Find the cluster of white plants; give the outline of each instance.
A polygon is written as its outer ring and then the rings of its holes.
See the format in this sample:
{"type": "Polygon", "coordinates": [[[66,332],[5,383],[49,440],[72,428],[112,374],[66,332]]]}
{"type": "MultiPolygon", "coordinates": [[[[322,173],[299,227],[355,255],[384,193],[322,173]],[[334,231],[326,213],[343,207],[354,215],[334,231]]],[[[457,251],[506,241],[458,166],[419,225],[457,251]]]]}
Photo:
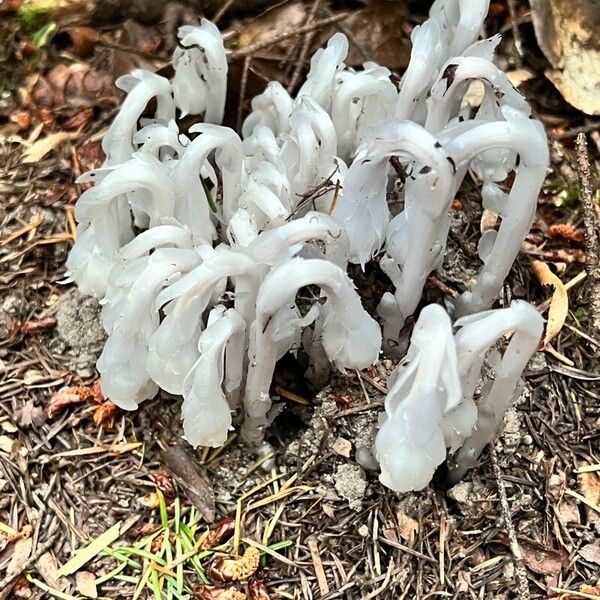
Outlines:
{"type": "Polygon", "coordinates": [[[269,388],[276,362],[288,351],[308,353],[312,373],[322,372],[332,364],[340,370],[365,368],[377,361],[383,341],[397,345],[404,322],[418,307],[427,276],[441,264],[446,250],[450,205],[469,168],[482,182],[482,204],[501,217],[499,229],[486,231],[478,245],[482,264],[475,286],[460,297],[456,305],[458,333],[453,335],[449,316],[438,306],[425,307],[418,321],[408,354],[391,378],[384,420],[375,447],[385,485],[398,490],[423,488],[450,447],[464,465],[471,464],[499,424],[540,334],[541,320],[533,308],[519,301],[507,309],[481,313],[492,306],[530,227],[549,158],[542,124],[531,118],[529,106],[491,59],[499,37],[477,41],[490,0],[435,0],[429,20],[414,30],[411,61],[398,90],[385,67],[367,61],[359,71],[345,66],[349,40],[338,32],[312,57],[309,74],[294,98],[276,81],[254,98],[240,135],[222,124],[227,84],[227,57],[219,30],[205,19],[199,27],[181,27],[172,80],[140,69],[116,82],[128,94],[104,139],[105,165],[78,180],[95,183],[77,203],[78,236],[68,260],[69,277],[83,292],[100,298],[108,339],[98,363],[103,392],[122,408],[133,409],[160,389],[183,396],[182,414],[185,437],[193,446],[219,446],[225,442],[235,413],[240,413],[244,439],[259,443],[272,416],[269,388]],[[359,295],[346,272],[349,262],[363,266],[380,253],[380,264],[396,290],[383,296],[377,311],[383,326],[363,309],[359,295]],[[495,383],[476,409],[473,399],[487,351],[500,336],[517,329],[498,369],[495,383]],[[392,216],[386,199],[393,182],[392,157],[404,168],[403,210],[392,216]],[[472,80],[481,81],[485,90],[478,108],[462,102],[472,80]],[[189,114],[201,121],[182,134],[175,119],[189,114]],[[516,174],[507,194],[501,185],[513,170],[516,174]],[[156,107],[152,117],[146,116],[149,103],[156,107]]]}

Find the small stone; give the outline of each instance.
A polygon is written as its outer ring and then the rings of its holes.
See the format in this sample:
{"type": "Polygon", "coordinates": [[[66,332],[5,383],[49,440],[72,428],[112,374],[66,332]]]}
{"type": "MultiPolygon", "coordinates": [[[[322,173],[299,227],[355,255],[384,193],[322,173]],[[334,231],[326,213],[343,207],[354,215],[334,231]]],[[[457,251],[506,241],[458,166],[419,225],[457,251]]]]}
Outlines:
{"type": "Polygon", "coordinates": [[[368,526],[364,524],[360,526],[358,530],[359,535],[366,538],[369,534],[369,528],[367,527],[368,526]]]}
{"type": "Polygon", "coordinates": [[[349,459],[352,448],[352,445],[350,441],[342,437],[338,437],[331,446],[331,450],[336,454],[349,459]]]}
{"type": "Polygon", "coordinates": [[[357,465],[349,464],[343,464],[338,467],[335,478],[334,487],[341,497],[348,500],[350,508],[356,511],[360,510],[362,506],[362,499],[366,493],[367,484],[365,474],[362,468],[357,465]]]}
{"type": "Polygon", "coordinates": [[[472,482],[466,481],[461,481],[450,489],[448,492],[448,496],[460,504],[466,504],[470,499],[473,490],[473,486],[472,482]]]}

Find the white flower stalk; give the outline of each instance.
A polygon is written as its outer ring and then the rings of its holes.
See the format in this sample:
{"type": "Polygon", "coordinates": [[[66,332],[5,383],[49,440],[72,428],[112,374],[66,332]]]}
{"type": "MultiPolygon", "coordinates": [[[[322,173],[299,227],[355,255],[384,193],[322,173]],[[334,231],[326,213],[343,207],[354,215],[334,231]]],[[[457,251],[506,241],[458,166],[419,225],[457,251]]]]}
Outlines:
{"type": "Polygon", "coordinates": [[[330,111],[333,96],[336,83],[336,76],[344,67],[344,61],[347,57],[349,46],[346,36],[341,33],[336,33],[329,40],[326,47],[318,50],[311,59],[311,66],[305,82],[298,92],[297,98],[310,97],[326,111],[330,111]]]}
{"type": "Polygon", "coordinates": [[[481,31],[485,17],[489,9],[489,0],[436,0],[430,10],[430,18],[434,20],[439,24],[446,46],[446,56],[456,56],[461,54],[474,43],[481,31]]]}
{"type": "MultiPolygon", "coordinates": [[[[261,438],[271,404],[269,388],[275,363],[281,350],[293,337],[292,332],[309,323],[295,318],[295,298],[298,291],[309,284],[318,286],[327,300],[323,308],[326,312],[323,328],[323,346],[330,360],[341,370],[348,368],[364,368],[371,365],[376,361],[381,343],[381,334],[378,325],[364,310],[352,283],[344,271],[328,261],[316,259],[304,259],[296,257],[273,268],[265,278],[260,288],[256,304],[256,318],[250,329],[249,365],[244,402],[245,416],[243,434],[247,440],[256,440],[261,438]]],[[[317,313],[310,313],[312,323],[317,313]]]]}
{"type": "MultiPolygon", "coordinates": [[[[384,333],[387,340],[397,340],[405,319],[413,313],[418,304],[428,275],[439,266],[445,249],[445,236],[447,232],[448,212],[453,196],[453,169],[437,139],[413,122],[401,121],[387,124],[378,128],[371,150],[376,160],[384,160],[388,171],[388,156],[399,155],[402,162],[409,164],[410,173],[405,185],[405,209],[388,223],[386,235],[386,256],[379,264],[392,280],[396,288],[393,299],[390,293],[383,296],[379,311],[385,322],[384,333]]],[[[379,203],[385,202],[385,189],[380,189],[379,203]]]]}
{"type": "Polygon", "coordinates": [[[504,415],[512,402],[519,397],[521,389],[521,375],[531,357],[536,351],[543,332],[543,319],[535,308],[526,302],[515,299],[508,308],[488,311],[459,319],[455,325],[460,328],[455,337],[460,375],[463,383],[463,391],[465,399],[472,398],[479,380],[484,361],[488,352],[498,340],[510,332],[514,332],[502,357],[495,366],[495,377],[491,385],[484,386],[477,410],[477,420],[472,434],[466,439],[454,458],[454,466],[450,473],[451,481],[459,481],[469,469],[475,466],[484,447],[493,440],[499,432],[504,415]]]}
{"type": "Polygon", "coordinates": [[[182,157],[173,168],[173,178],[177,200],[175,210],[175,217],[190,228],[197,242],[211,243],[218,235],[215,226],[217,203],[217,191],[221,189],[221,211],[225,219],[229,220],[235,211],[241,191],[241,174],[242,152],[241,140],[234,131],[229,128],[210,124],[196,124],[189,129],[190,133],[200,133],[187,147],[182,157]],[[214,162],[221,173],[218,176],[208,159],[214,152],[214,162]],[[199,178],[204,177],[204,184],[199,178]]]}
{"type": "Polygon", "coordinates": [[[175,118],[175,106],[171,93],[171,85],[167,79],[149,71],[138,69],[127,75],[120,77],[116,82],[117,87],[127,92],[127,96],[102,141],[102,148],[106,156],[105,165],[116,165],[129,159],[135,150],[134,135],[137,130],[139,118],[152,98],[157,98],[157,109],[153,120],[158,123],[166,124],[175,118]]]}
{"type": "Polygon", "coordinates": [[[449,141],[445,148],[455,165],[464,165],[485,150],[507,149],[519,154],[520,160],[516,176],[508,197],[503,219],[492,247],[487,254],[473,290],[462,295],[457,304],[458,314],[470,314],[489,308],[498,295],[531,225],[537,204],[537,197],[544,179],[549,162],[549,155],[543,126],[537,121],[506,105],[502,110],[506,121],[481,124],[449,141]]]}
{"type": "Polygon", "coordinates": [[[369,137],[375,126],[393,115],[398,93],[394,85],[390,80],[391,71],[368,61],[361,72],[343,71],[338,76],[338,83],[334,91],[331,113],[333,123],[337,133],[338,146],[337,153],[343,160],[347,161],[353,158],[357,148],[361,144],[369,137]]]}
{"type": "Polygon", "coordinates": [[[202,19],[200,26],[183,26],[178,31],[179,43],[173,55],[173,63],[175,74],[172,83],[175,102],[182,112],[182,116],[203,114],[206,123],[220,124],[223,119],[226,95],[228,65],[222,37],[217,27],[207,19],[202,19]]]}
{"type": "Polygon", "coordinates": [[[429,19],[422,25],[415,28],[411,35],[412,47],[410,60],[401,82],[395,112],[395,117],[400,120],[408,120],[416,118],[424,121],[425,97],[431,83],[437,74],[440,66],[445,57],[442,40],[441,27],[435,19],[429,19]]]}
{"type": "Polygon", "coordinates": [[[311,191],[324,181],[337,173],[338,167],[336,160],[337,150],[337,138],[335,129],[330,117],[318,103],[310,97],[300,97],[297,102],[290,117],[290,131],[284,137],[281,157],[287,168],[287,172],[294,192],[296,196],[294,206],[301,196],[311,191]]]}
{"type": "Polygon", "coordinates": [[[245,120],[242,126],[242,137],[246,138],[253,134],[256,127],[260,125],[267,127],[275,136],[279,136],[285,133],[289,130],[289,121],[293,106],[293,100],[283,86],[277,80],[269,83],[263,93],[253,98],[251,102],[252,111],[245,120]]]}
{"type": "Polygon", "coordinates": [[[192,250],[169,248],[157,249],[152,255],[136,259],[130,269],[126,269],[116,283],[125,289],[121,298],[115,301],[110,312],[102,321],[110,334],[96,367],[100,373],[103,393],[121,407],[128,410],[136,409],[139,403],[154,396],[158,389],[146,371],[149,339],[159,325],[159,315],[154,306],[158,292],[182,271],[189,270],[197,261],[197,254],[192,250]],[[136,276],[134,280],[126,278],[133,271],[136,276]]]}
{"type": "Polygon", "coordinates": [[[200,446],[217,448],[225,442],[232,423],[231,409],[223,388],[223,381],[226,376],[225,357],[231,345],[236,342],[238,334],[243,334],[245,323],[239,314],[233,309],[226,310],[222,307],[216,307],[211,311],[206,328],[199,337],[198,346],[199,357],[188,373],[183,384],[183,395],[182,414],[184,434],[188,442],[194,447],[200,446]]]}
{"type": "Polygon", "coordinates": [[[185,376],[198,357],[197,343],[203,327],[202,316],[213,300],[215,295],[220,295],[228,278],[240,275],[252,268],[255,264],[251,259],[239,253],[233,252],[225,246],[220,246],[213,250],[208,246],[202,251],[201,264],[164,290],[156,298],[155,311],[163,307],[166,316],[150,339],[148,363],[148,372],[161,388],[173,394],[180,394],[185,376]]]}
{"type": "Polygon", "coordinates": [[[459,404],[461,399],[461,386],[458,376],[457,359],[450,318],[440,305],[432,304],[424,308],[414,328],[408,353],[390,377],[385,404],[385,416],[376,437],[374,451],[381,468],[380,482],[397,493],[423,489],[432,478],[435,470],[446,458],[446,444],[443,423],[445,413],[459,404]]]}
{"type": "MultiPolygon", "coordinates": [[[[104,296],[110,271],[113,267],[118,250],[134,237],[129,210],[135,210],[141,221],[139,225],[152,226],[161,224],[165,218],[173,215],[174,197],[169,179],[162,164],[152,156],[140,153],[118,167],[102,171],[99,183],[82,194],[76,206],[75,215],[79,223],[77,239],[67,261],[68,279],[76,282],[82,291],[100,298],[104,296]]],[[[90,172],[77,181],[95,181],[96,172],[90,172]]]]}

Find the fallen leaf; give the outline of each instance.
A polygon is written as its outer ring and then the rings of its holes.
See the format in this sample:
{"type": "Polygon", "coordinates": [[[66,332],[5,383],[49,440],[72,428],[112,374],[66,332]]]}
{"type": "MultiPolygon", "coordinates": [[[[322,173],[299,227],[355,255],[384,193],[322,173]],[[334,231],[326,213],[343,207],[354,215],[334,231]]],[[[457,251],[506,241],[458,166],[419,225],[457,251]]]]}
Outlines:
{"type": "Polygon", "coordinates": [[[77,132],[72,132],[63,131],[51,134],[37,141],[24,151],[22,161],[24,163],[35,163],[40,161],[43,157],[65,141],[72,140],[77,137],[77,132]]]}
{"type": "Polygon", "coordinates": [[[257,580],[253,580],[248,583],[247,589],[247,596],[248,600],[271,600],[271,597],[268,591],[266,584],[262,581],[257,580]]]}
{"type": "Polygon", "coordinates": [[[221,544],[228,540],[233,534],[235,530],[235,520],[232,516],[227,515],[212,529],[206,533],[204,538],[200,541],[200,549],[208,549],[221,544]]]}
{"type": "Polygon", "coordinates": [[[11,454],[14,448],[15,440],[5,435],[0,435],[0,451],[4,452],[7,454],[11,454]]]}
{"type": "MultiPolygon", "coordinates": [[[[582,584],[580,587],[579,591],[584,594],[587,594],[591,596],[596,596],[600,597],[600,582],[599,580],[598,585],[594,586],[593,586],[586,584],[582,584]]],[[[573,596],[573,598],[577,598],[577,596],[573,596]]]]}
{"type": "Polygon", "coordinates": [[[66,28],[61,31],[61,36],[66,36],[69,40],[71,45],[71,49],[74,54],[80,58],[85,58],[92,55],[96,46],[102,39],[102,35],[97,29],[83,26],[76,26],[66,28]]]}
{"type": "Polygon", "coordinates": [[[532,264],[532,271],[542,286],[552,286],[553,292],[549,309],[545,335],[543,341],[543,347],[547,346],[552,339],[559,333],[565,321],[569,308],[568,296],[567,291],[563,283],[550,269],[547,263],[536,260],[532,264]]]}
{"type": "Polygon", "coordinates": [[[218,558],[210,567],[208,574],[215,582],[230,582],[248,579],[255,573],[258,568],[260,560],[260,550],[250,545],[245,551],[243,556],[237,559],[230,559],[218,558]]]}
{"type": "Polygon", "coordinates": [[[99,405],[94,409],[93,416],[93,421],[98,427],[103,426],[105,427],[112,426],[115,417],[119,411],[119,407],[109,400],[106,400],[99,403],[99,405]]]}
{"type": "Polygon", "coordinates": [[[600,114],[600,38],[597,33],[600,28],[600,13],[597,3],[586,0],[531,0],[531,15],[538,44],[553,68],[546,71],[546,75],[558,89],[568,103],[592,116],[600,114]]]}
{"type": "Polygon", "coordinates": [[[203,584],[197,584],[193,589],[194,596],[198,600],[246,600],[247,596],[242,592],[236,590],[233,586],[228,588],[220,588],[203,584]]]}
{"type": "MultiPolygon", "coordinates": [[[[15,576],[23,571],[31,554],[32,546],[32,537],[28,537],[17,540],[14,546],[14,549],[7,567],[4,573],[4,579],[10,581],[15,576]]],[[[5,590],[0,590],[0,595],[3,591],[5,590]]]]}
{"type": "Polygon", "coordinates": [[[83,548],[76,551],[75,556],[65,563],[58,571],[57,576],[69,575],[75,573],[91,560],[97,556],[100,552],[113,543],[119,538],[121,523],[119,522],[114,525],[83,548]]]}
{"type": "Polygon", "coordinates": [[[160,505],[160,500],[159,496],[157,492],[152,492],[139,498],[139,503],[143,506],[147,508],[154,509],[158,508],[160,505]]]}
{"type": "MultiPolygon", "coordinates": [[[[600,476],[594,472],[585,472],[583,473],[579,473],[577,477],[580,493],[590,503],[595,506],[600,506],[600,476]]],[[[585,506],[586,514],[589,521],[595,525],[596,529],[600,534],[600,514],[588,505],[585,506]]]]}
{"type": "Polygon", "coordinates": [[[600,565],[600,539],[596,539],[593,543],[588,544],[582,547],[579,551],[581,557],[590,562],[600,565]]]}
{"type": "Polygon", "coordinates": [[[94,599],[98,597],[96,582],[95,576],[91,573],[86,571],[80,571],[75,574],[77,591],[85,597],[94,599]]]}
{"type": "Polygon", "coordinates": [[[175,498],[176,494],[174,484],[170,474],[166,469],[161,467],[152,473],[152,478],[154,482],[157,487],[162,493],[167,501],[171,501],[175,498]]]}
{"type": "Polygon", "coordinates": [[[419,530],[419,526],[418,522],[402,512],[397,512],[398,528],[398,532],[401,538],[407,542],[409,546],[412,546],[416,538],[416,535],[419,530]]]}
{"type": "Polygon", "coordinates": [[[59,591],[64,591],[69,583],[64,578],[60,578],[57,576],[58,570],[58,565],[54,556],[50,553],[46,551],[36,562],[36,567],[38,572],[49,586],[59,591]]]}
{"type": "Polygon", "coordinates": [[[569,557],[567,552],[562,549],[558,550],[547,548],[541,544],[531,541],[521,541],[518,542],[521,548],[524,563],[527,568],[536,573],[543,575],[554,576],[559,574],[563,568],[569,564],[569,557]]]}
{"type": "Polygon", "coordinates": [[[562,223],[558,224],[553,224],[548,227],[548,231],[552,237],[558,237],[572,241],[581,242],[583,241],[583,233],[571,224],[567,223],[562,223]]]}

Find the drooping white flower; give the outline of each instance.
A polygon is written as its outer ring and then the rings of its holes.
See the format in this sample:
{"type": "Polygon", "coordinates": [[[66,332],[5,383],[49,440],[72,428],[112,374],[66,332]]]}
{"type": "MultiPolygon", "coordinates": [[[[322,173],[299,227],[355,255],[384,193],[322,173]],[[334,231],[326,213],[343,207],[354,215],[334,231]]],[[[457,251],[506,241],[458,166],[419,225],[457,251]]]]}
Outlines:
{"type": "Polygon", "coordinates": [[[222,37],[217,27],[207,19],[202,19],[200,26],[183,26],[178,31],[179,43],[173,55],[173,63],[175,74],[172,83],[175,102],[182,112],[182,116],[203,114],[205,123],[220,124],[223,119],[226,96],[227,76],[228,66],[222,37]]]}

